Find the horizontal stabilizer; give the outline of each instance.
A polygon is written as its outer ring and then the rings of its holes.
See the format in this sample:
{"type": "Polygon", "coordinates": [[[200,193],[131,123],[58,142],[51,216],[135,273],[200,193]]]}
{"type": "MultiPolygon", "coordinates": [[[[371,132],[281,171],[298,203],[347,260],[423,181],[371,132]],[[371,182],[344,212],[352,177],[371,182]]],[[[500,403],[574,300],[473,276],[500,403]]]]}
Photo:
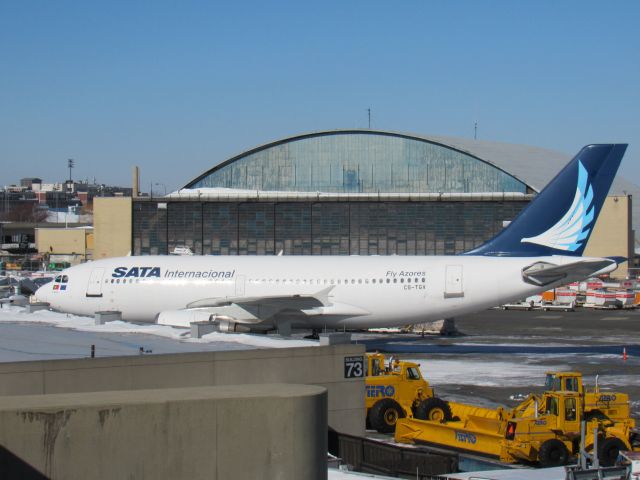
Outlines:
{"type": "Polygon", "coordinates": [[[539,286],[545,286],[557,282],[568,283],[585,279],[585,278],[610,272],[616,269],[618,263],[615,259],[603,258],[585,258],[579,261],[567,264],[559,265],[547,262],[538,262],[526,267],[522,271],[523,279],[528,283],[539,286]]]}

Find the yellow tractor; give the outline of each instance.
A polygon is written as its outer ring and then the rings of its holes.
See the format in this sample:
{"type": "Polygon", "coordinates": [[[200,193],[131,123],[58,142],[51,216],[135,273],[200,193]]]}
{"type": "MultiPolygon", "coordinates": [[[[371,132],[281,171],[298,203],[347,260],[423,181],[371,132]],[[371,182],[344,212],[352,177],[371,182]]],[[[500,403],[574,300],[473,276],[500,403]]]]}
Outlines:
{"type": "Polygon", "coordinates": [[[602,466],[612,465],[621,450],[640,450],[640,434],[635,427],[635,422],[629,415],[628,397],[624,394],[591,392],[585,394],[582,388],[581,375],[574,372],[549,373],[547,386],[549,390],[541,396],[531,395],[523,402],[512,410],[502,408],[490,409],[469,405],[449,403],[454,416],[453,421],[438,422],[415,419],[403,419],[398,421],[395,436],[397,442],[432,444],[492,456],[509,463],[519,462],[536,463],[544,467],[564,465],[571,457],[579,452],[582,420],[586,420],[585,437],[585,449],[593,452],[597,437],[597,455],[602,466]]]}
{"type": "Polygon", "coordinates": [[[365,402],[367,414],[366,418],[367,428],[372,428],[381,433],[393,433],[398,418],[413,417],[438,421],[452,419],[451,411],[447,402],[434,396],[434,392],[427,381],[422,377],[418,363],[401,361],[391,356],[388,361],[382,353],[371,353],[367,355],[366,391],[365,402]]]}
{"type": "Polygon", "coordinates": [[[545,386],[547,391],[572,391],[580,394],[583,405],[585,421],[589,421],[593,419],[608,420],[627,420],[630,416],[630,404],[628,395],[620,392],[601,392],[597,383],[593,390],[586,390],[583,385],[581,373],[575,372],[547,372],[545,386]]]}

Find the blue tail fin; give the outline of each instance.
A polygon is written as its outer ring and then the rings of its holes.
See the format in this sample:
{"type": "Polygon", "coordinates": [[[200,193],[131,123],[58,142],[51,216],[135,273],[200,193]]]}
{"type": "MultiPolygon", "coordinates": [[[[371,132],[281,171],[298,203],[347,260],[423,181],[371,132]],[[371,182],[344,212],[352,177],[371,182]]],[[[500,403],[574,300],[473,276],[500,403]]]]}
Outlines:
{"type": "Polygon", "coordinates": [[[477,248],[465,253],[465,255],[509,256],[535,256],[558,255],[581,256],[589,238],[627,146],[626,144],[603,144],[585,146],[507,227],[495,237],[477,248]]]}

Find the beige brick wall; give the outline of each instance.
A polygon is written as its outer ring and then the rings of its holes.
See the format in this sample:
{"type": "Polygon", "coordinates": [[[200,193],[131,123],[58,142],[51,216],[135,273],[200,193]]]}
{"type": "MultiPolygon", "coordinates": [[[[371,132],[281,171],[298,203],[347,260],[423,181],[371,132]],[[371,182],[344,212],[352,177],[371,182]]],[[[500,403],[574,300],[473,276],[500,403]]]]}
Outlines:
{"type": "MultiPolygon", "coordinates": [[[[605,201],[593,232],[583,255],[596,257],[619,256],[626,257],[633,260],[633,235],[631,215],[632,200],[630,196],[609,196],[605,201]]],[[[623,263],[611,276],[617,278],[626,278],[628,270],[628,263],[623,263]]]]}
{"type": "Polygon", "coordinates": [[[131,249],[132,227],[132,199],[129,197],[108,197],[104,198],[96,197],[93,204],[94,222],[94,254],[92,258],[97,259],[129,255],[131,249]]]}
{"type": "Polygon", "coordinates": [[[47,253],[54,254],[64,254],[68,255],[73,254],[87,256],[88,252],[87,237],[90,233],[87,229],[81,228],[36,228],[36,247],[39,253],[43,254],[47,253]]]}

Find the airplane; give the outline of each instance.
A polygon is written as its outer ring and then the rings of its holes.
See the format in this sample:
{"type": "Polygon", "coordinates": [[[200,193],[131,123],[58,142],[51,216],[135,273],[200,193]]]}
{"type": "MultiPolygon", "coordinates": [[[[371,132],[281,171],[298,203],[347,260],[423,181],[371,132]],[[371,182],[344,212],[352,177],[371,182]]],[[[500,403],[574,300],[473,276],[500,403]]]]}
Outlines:
{"type": "Polygon", "coordinates": [[[249,332],[277,329],[285,335],[293,328],[322,329],[359,329],[400,326],[463,315],[527,297],[560,285],[613,271],[624,257],[590,258],[582,255],[627,146],[623,144],[594,144],[583,148],[504,230],[485,243],[463,254],[444,256],[134,256],[98,260],[74,266],[63,271],[50,283],[37,290],[35,300],[49,303],[52,309],[79,315],[91,315],[99,311],[119,311],[123,320],[188,327],[191,322],[209,321],[221,332],[249,332]]]}

